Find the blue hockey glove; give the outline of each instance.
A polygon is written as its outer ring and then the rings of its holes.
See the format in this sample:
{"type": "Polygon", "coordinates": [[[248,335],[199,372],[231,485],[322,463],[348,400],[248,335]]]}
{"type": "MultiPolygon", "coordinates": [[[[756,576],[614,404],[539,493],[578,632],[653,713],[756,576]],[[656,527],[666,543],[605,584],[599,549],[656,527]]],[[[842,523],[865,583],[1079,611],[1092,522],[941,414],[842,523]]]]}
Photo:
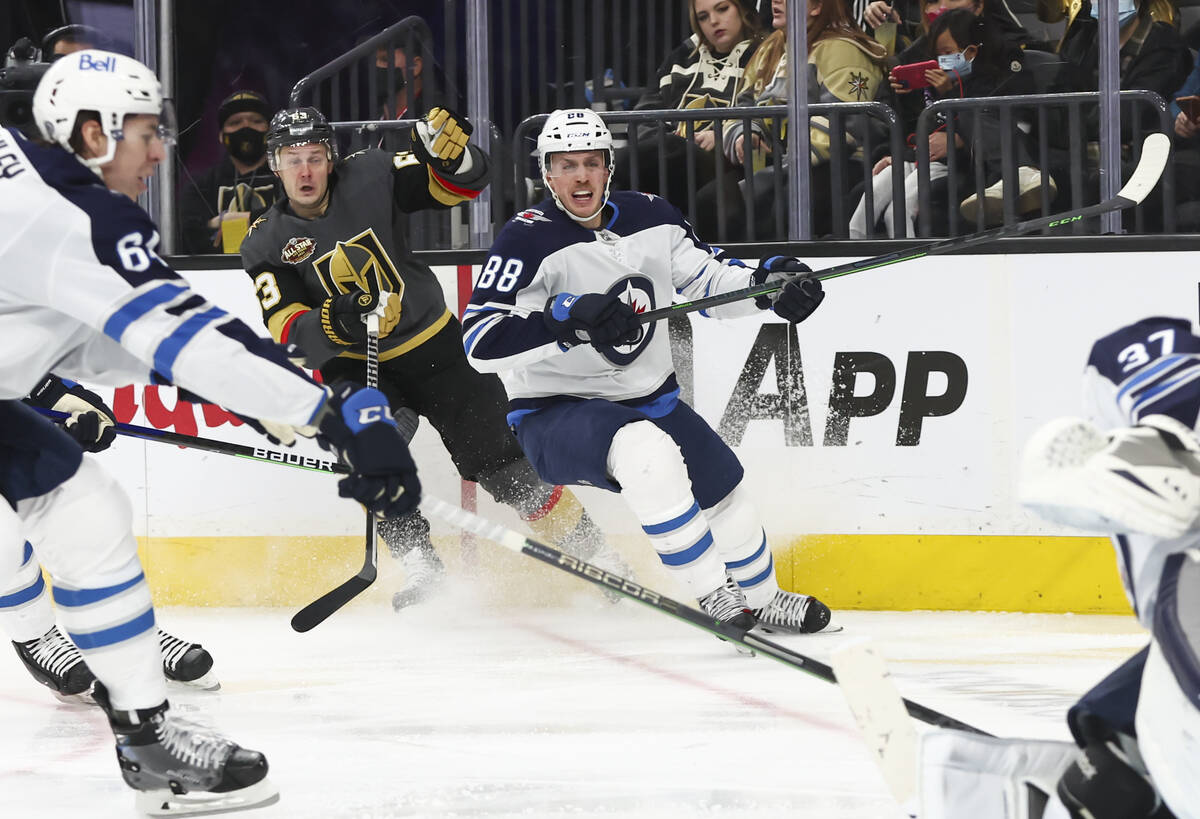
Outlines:
{"type": "MultiPolygon", "coordinates": [[[[802,279],[794,279],[773,294],[755,297],[755,302],[759,309],[773,309],[776,314],[794,324],[804,320],[816,310],[825,296],[821,282],[815,278],[802,279]]],[[[811,270],[807,265],[792,257],[775,256],[764,261],[751,277],[752,284],[757,285],[811,270]]]]}
{"type": "Polygon", "coordinates": [[[385,396],[378,389],[361,387],[349,382],[338,382],[332,386],[332,392],[318,418],[319,442],[333,446],[352,473],[339,482],[339,496],[356,499],[371,511],[387,517],[403,515],[415,509],[420,499],[420,486],[415,465],[393,418],[385,396]]]}
{"type": "Polygon", "coordinates": [[[548,329],[562,345],[569,347],[582,343],[606,346],[635,343],[641,336],[642,328],[632,307],[621,301],[617,295],[592,293],[577,296],[570,293],[559,293],[547,300],[543,313],[543,319],[548,329]]]}

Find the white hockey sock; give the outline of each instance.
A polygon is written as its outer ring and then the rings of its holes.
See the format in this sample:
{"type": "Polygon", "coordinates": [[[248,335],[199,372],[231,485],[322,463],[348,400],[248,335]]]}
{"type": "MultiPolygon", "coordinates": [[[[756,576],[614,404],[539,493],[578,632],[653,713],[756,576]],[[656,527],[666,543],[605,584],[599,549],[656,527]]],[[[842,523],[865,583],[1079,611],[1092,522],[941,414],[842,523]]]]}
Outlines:
{"type": "Polygon", "coordinates": [[[774,571],[773,557],[760,521],[740,484],[717,504],[704,511],[712,531],[719,554],[729,573],[742,588],[751,609],[762,609],[772,600],[779,588],[774,571]]]}
{"type": "Polygon", "coordinates": [[[82,653],[90,669],[107,688],[114,707],[127,710],[154,707],[166,699],[166,686],[150,594],[140,562],[135,558],[117,571],[91,576],[90,581],[95,584],[85,588],[74,587],[57,580],[53,593],[64,629],[82,653]]]}
{"type": "Polygon", "coordinates": [[[23,642],[39,638],[52,628],[55,622],[54,611],[49,599],[39,563],[35,560],[31,544],[25,543],[23,547],[23,560],[19,569],[8,581],[6,587],[0,590],[0,626],[11,641],[23,642]]]}
{"type": "Polygon", "coordinates": [[[638,519],[665,567],[698,598],[724,584],[725,569],[715,548],[706,518],[692,495],[690,482],[680,449],[669,436],[649,421],[637,421],[621,428],[614,437],[608,456],[608,469],[622,487],[622,495],[638,519]]]}

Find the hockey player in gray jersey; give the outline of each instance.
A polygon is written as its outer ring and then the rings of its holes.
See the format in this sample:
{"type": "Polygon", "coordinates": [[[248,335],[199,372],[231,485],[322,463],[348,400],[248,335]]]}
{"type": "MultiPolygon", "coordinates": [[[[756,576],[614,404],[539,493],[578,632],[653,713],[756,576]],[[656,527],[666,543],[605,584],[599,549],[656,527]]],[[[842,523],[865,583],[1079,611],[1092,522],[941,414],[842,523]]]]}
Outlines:
{"type": "MultiPolygon", "coordinates": [[[[515,509],[536,533],[571,553],[619,572],[624,566],[571,491],[540,481],[505,423],[505,393],[497,377],[472,370],[462,351],[460,327],[432,270],[409,251],[399,216],[404,212],[447,207],[475,198],[491,179],[487,155],[467,142],[471,126],[445,109],[434,108],[415,129],[411,151],[393,153],[370,149],[339,159],[332,129],[317,109],[299,108],[277,112],[268,133],[269,160],[286,192],[251,228],[241,248],[244,267],[254,282],[266,325],[276,340],[297,344],[324,379],[364,379],[365,339],[359,299],[367,291],[380,292],[388,313],[380,325],[379,383],[401,420],[414,431],[421,415],[438,433],[461,477],[477,482],[498,501],[515,509]]],[[[434,588],[444,568],[431,543],[428,521],[417,511],[409,515],[381,521],[377,530],[406,570],[406,586],[392,597],[396,611],[425,598],[434,588]]]]}
{"type": "Polygon", "coordinates": [[[0,363],[0,515],[0,581],[6,586],[28,560],[23,544],[31,543],[51,576],[60,621],[98,679],[95,696],[108,715],[124,780],[138,792],[142,810],[175,815],[218,807],[226,811],[272,801],[278,794],[266,779],[266,757],[180,719],[168,706],[151,597],[136,551],[130,502],[110,476],[70,436],[21,402],[47,371],[95,384],[170,383],[220,403],[286,444],[302,433],[335,448],[351,469],[338,491],[381,513],[402,515],[420,499],[415,470],[381,393],[338,385],[322,388],[291,364],[284,351],[190,289],[157,255],[158,231],[134,200],[163,158],[167,130],[159,82],[145,66],[120,54],[86,49],[63,58],[48,68],[34,95],[32,112],[45,142],[33,142],[11,128],[0,131],[0,329],[10,353],[0,363]]]}
{"type": "Polygon", "coordinates": [[[1150,632],[1150,644],[1089,691],[1068,711],[1067,721],[1076,743],[984,738],[955,731],[932,731],[920,739],[920,819],[1168,819],[1200,819],[1200,541],[1200,339],[1185,320],[1153,316],[1117,330],[1094,343],[1084,376],[1088,418],[1061,418],[1044,425],[1028,440],[1022,462],[1020,499],[1047,518],[1079,528],[1111,533],[1123,584],[1139,622],[1150,632]]]}
{"type": "MultiPolygon", "coordinates": [[[[516,215],[499,234],[478,280],[464,319],[464,346],[475,368],[500,373],[509,397],[509,420],[537,472],[549,482],[593,485],[620,492],[637,517],[664,565],[695,595],[703,609],[717,619],[798,633],[820,631],[829,625],[830,610],[815,598],[779,589],[764,529],[741,482],[743,469],[735,454],[689,406],[680,401],[666,332],[637,323],[635,313],[669,304],[677,291],[689,298],[729,291],[767,280],[779,259],[754,270],[700,242],[674,205],[649,194],[608,191],[613,159],[611,134],[594,111],[580,109],[554,111],[537,139],[539,163],[553,199],[516,215]]],[[[788,283],[775,301],[733,303],[710,311],[717,318],[743,317],[771,307],[786,320],[799,323],[816,309],[824,295],[818,280],[788,283]]]]}

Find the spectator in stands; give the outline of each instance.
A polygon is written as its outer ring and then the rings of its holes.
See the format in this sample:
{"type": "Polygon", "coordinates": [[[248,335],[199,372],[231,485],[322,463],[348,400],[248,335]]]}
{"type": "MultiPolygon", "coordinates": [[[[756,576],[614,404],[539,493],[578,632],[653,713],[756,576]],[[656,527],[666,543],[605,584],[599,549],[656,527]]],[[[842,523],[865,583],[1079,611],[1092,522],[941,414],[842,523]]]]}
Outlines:
{"type": "Polygon", "coordinates": [[[95,27],[81,24],[69,24],[52,30],[43,37],[41,49],[43,57],[47,62],[53,62],[61,57],[81,50],[97,48],[110,51],[114,44],[111,38],[95,27]]]}
{"type": "Polygon", "coordinates": [[[1200,103],[1200,58],[1198,58],[1193,69],[1182,86],[1172,97],[1170,109],[1174,117],[1174,145],[1176,213],[1176,232],[1200,233],[1200,103]]]}
{"type": "MultiPolygon", "coordinates": [[[[637,102],[635,110],[723,108],[733,104],[744,69],[764,35],[757,13],[749,0],[689,0],[692,35],[671,53],[660,67],[655,83],[637,102]]],[[[686,124],[680,122],[671,133],[663,134],[665,123],[639,124],[636,129],[636,145],[620,150],[615,161],[614,182],[616,187],[660,194],[682,210],[687,211],[688,153],[686,124]],[[666,189],[660,187],[660,139],[666,162],[666,189]],[[636,164],[637,184],[633,186],[631,170],[636,164]]],[[[696,146],[691,152],[697,189],[714,179],[718,162],[725,162],[723,156],[714,155],[715,131],[711,121],[694,121],[692,140],[696,146]]]]}
{"type": "MultiPolygon", "coordinates": [[[[940,14],[956,8],[969,8],[977,15],[987,18],[1005,41],[1014,46],[1027,46],[1032,39],[1005,0],[894,0],[890,4],[882,0],[874,0],[865,7],[860,21],[864,27],[872,30],[876,39],[887,48],[889,54],[899,54],[914,44],[927,33],[932,22],[940,14]]],[[[927,53],[931,50],[925,43],[917,44],[918,53],[927,53]]],[[[901,59],[901,64],[909,61],[901,59]]]]}
{"type": "MultiPolygon", "coordinates": [[[[748,130],[741,119],[726,127],[723,141],[728,159],[752,174],[755,227],[748,229],[743,196],[750,196],[745,183],[724,185],[725,192],[733,192],[733,200],[722,203],[721,210],[730,218],[718,225],[717,179],[699,191],[697,221],[704,238],[724,241],[764,235],[776,221],[776,186],[786,186],[786,158],[776,154],[774,146],[784,146],[784,121],[755,120],[748,130]],[[772,163],[756,169],[759,160],[772,163]]],[[[810,103],[871,101],[883,77],[884,49],[849,19],[844,0],[810,0],[807,30],[809,80],[807,84],[810,103]]],[[[737,102],[739,106],[784,104],[787,100],[786,35],[786,1],[772,0],[774,32],[764,40],[746,68],[737,102]]],[[[845,139],[850,152],[857,149],[853,135],[863,128],[855,116],[845,119],[845,136],[830,134],[828,119],[819,116],[810,118],[810,148],[813,236],[832,232],[830,196],[845,196],[846,190],[831,191],[830,157],[832,139],[845,139]]]]}
{"type": "Polygon", "coordinates": [[[219,136],[226,153],[218,164],[185,187],[180,202],[181,227],[184,251],[190,254],[236,252],[248,226],[272,205],[280,193],[279,182],[267,166],[266,134],[272,109],[263,95],[251,90],[240,90],[223,100],[218,110],[219,136]]]}
{"type": "MultiPolygon", "coordinates": [[[[1048,23],[1056,23],[1066,20],[1068,30],[1078,14],[1087,14],[1082,5],[1074,0],[1036,0],[1036,14],[1039,20],[1048,23]]],[[[1180,20],[1176,0],[1150,0],[1145,4],[1149,14],[1153,20],[1171,25],[1178,28],[1180,20]]]]}

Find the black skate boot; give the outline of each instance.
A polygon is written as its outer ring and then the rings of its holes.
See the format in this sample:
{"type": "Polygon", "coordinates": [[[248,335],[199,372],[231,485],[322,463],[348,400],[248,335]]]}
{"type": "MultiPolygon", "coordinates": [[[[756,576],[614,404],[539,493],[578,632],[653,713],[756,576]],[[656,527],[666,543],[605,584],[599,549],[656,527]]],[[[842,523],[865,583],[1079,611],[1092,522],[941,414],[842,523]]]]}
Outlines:
{"type": "Polygon", "coordinates": [[[213,659],[211,655],[202,645],[188,642],[173,636],[159,628],[158,637],[163,663],[164,674],[168,680],[176,681],[205,690],[216,690],[220,688],[220,683],[212,673],[213,659]]]}
{"type": "Polygon", "coordinates": [[[60,632],[55,625],[43,635],[33,640],[13,643],[16,652],[32,675],[38,682],[50,688],[57,698],[64,702],[92,703],[91,693],[95,678],[77,647],[60,632]]]}
{"type": "Polygon", "coordinates": [[[825,631],[831,633],[842,629],[838,626],[830,627],[831,615],[830,609],[814,597],[785,591],[779,589],[767,606],[753,612],[761,629],[768,633],[778,632],[796,634],[809,634],[825,631]]]}
{"type": "MultiPolygon", "coordinates": [[[[698,599],[700,609],[716,620],[732,625],[744,630],[749,630],[756,625],[756,618],[749,608],[741,588],[728,577],[726,583],[698,599]]],[[[735,649],[741,654],[752,655],[751,650],[739,644],[734,644],[735,649]]]]}
{"type": "Polygon", "coordinates": [[[116,751],[123,778],[130,787],[138,791],[137,808],[151,815],[179,815],[232,811],[268,805],[278,801],[278,790],[266,778],[268,763],[263,753],[242,748],[211,730],[187,721],[170,713],[167,700],[152,709],[114,710],[103,686],[97,683],[94,697],[107,714],[116,740],[116,751]]]}

